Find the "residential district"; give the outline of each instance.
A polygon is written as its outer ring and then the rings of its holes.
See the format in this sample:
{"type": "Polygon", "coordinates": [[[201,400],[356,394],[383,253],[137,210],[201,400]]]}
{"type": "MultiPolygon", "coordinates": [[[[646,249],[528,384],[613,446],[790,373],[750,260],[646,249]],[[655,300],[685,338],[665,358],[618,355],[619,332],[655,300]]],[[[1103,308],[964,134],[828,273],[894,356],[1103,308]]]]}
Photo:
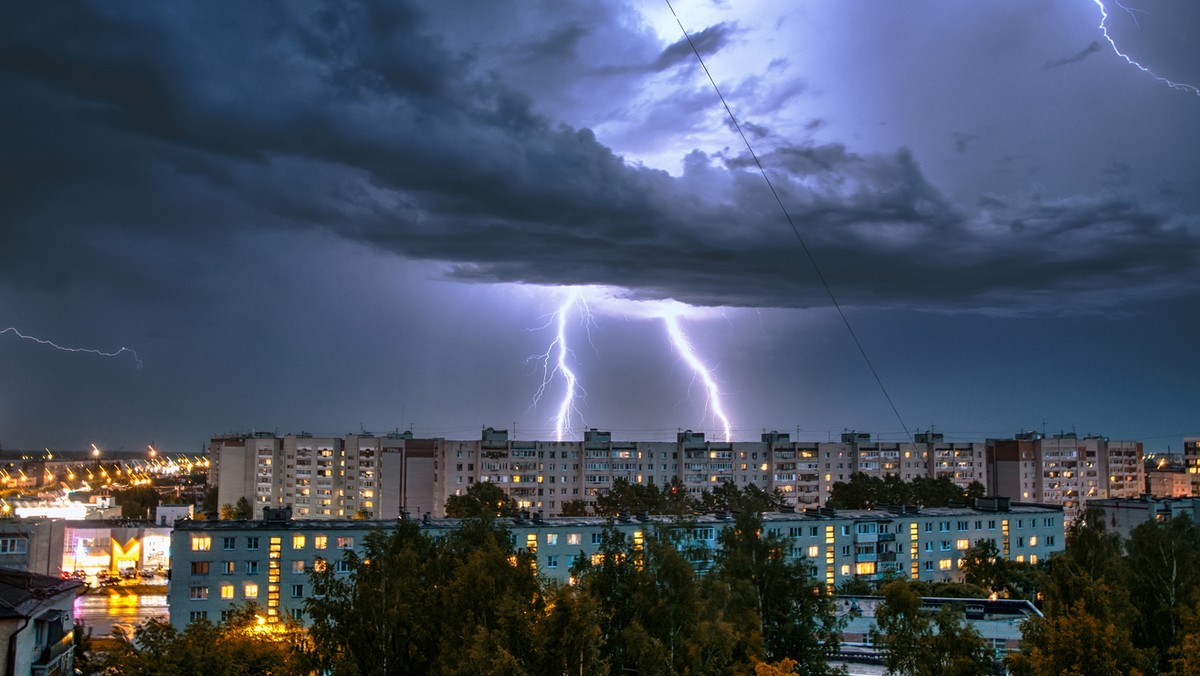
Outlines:
{"type": "MultiPolygon", "coordinates": [[[[826,595],[840,591],[837,610],[844,618],[840,656],[852,673],[883,673],[878,650],[871,639],[879,596],[852,593],[857,584],[902,579],[934,583],[960,581],[967,551],[986,540],[1000,559],[1035,565],[1064,550],[1067,530],[1088,508],[1100,509],[1107,529],[1127,538],[1142,523],[1200,517],[1200,437],[1185,437],[1180,456],[1146,457],[1141,443],[1094,436],[1024,434],[975,442],[950,442],[935,433],[917,434],[911,442],[883,442],[854,431],[828,442],[797,441],[779,432],[764,433],[759,442],[714,442],[693,431],[680,432],[674,442],[614,441],[610,432],[588,429],[580,441],[511,440],[505,431],[488,428],[475,440],[420,438],[410,433],[328,435],[251,433],[214,436],[204,457],[122,459],[5,451],[0,457],[4,497],[0,509],[0,631],[8,674],[72,674],[78,596],[115,591],[123,578],[138,580],[143,593],[165,594],[169,623],[181,631],[197,620],[223,621],[250,601],[263,609],[258,622],[305,627],[314,571],[350,574],[348,551],[360,554],[370,534],[405,522],[436,538],[459,530],[465,521],[447,516],[447,503],[481,483],[500,490],[518,510],[500,521],[516,549],[546,582],[571,586],[578,562],[600,563],[609,532],[635,543],[666,532],[700,576],[715,564],[735,515],[727,511],[678,515],[621,512],[600,516],[598,506],[617,485],[669,487],[695,499],[719,487],[757,488],[778,498],[776,510],[762,514],[761,537],[779,542],[788,560],[803,560],[826,595]],[[829,499],[852,479],[947,480],[973,497],[941,506],[898,504],[835,509],[829,499]],[[117,498],[138,485],[157,494],[152,508],[137,520],[123,516],[117,498]]],[[[1041,614],[1037,600],[991,596],[968,604],[966,618],[1000,655],[1021,649],[1021,621],[1041,614]]],[[[925,598],[927,609],[947,603],[946,599],[925,598]]]]}

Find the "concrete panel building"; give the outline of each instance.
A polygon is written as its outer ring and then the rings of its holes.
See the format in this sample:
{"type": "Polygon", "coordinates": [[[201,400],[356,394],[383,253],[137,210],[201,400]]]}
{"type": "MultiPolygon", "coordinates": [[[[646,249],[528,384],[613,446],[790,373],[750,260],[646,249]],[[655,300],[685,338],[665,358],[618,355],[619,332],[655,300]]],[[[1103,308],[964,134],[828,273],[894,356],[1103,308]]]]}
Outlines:
{"type": "MultiPolygon", "coordinates": [[[[1004,558],[1034,563],[1064,548],[1063,512],[1059,507],[1012,503],[1003,499],[982,499],[975,506],[916,510],[808,510],[802,513],[765,513],[763,535],[780,537],[792,558],[808,561],[817,580],[830,588],[851,578],[877,580],[889,575],[929,581],[957,579],[965,551],[980,539],[992,539],[1004,558]]],[[[338,573],[343,549],[361,550],[365,537],[374,530],[391,528],[396,520],[329,519],[294,519],[288,510],[268,509],[264,519],[249,521],[178,521],[170,545],[173,574],[168,600],[172,623],[180,628],[199,617],[217,621],[235,604],[253,601],[265,607],[271,620],[289,616],[303,622],[304,599],[312,592],[307,574],[317,565],[331,565],[338,573]]],[[[702,553],[690,557],[697,571],[707,570],[720,546],[719,534],[733,523],[728,515],[700,515],[678,520],[668,517],[627,518],[611,521],[598,517],[538,517],[500,520],[511,532],[515,546],[536,555],[537,572],[550,579],[569,584],[569,571],[578,558],[597,556],[605,527],[611,525],[636,542],[654,532],[670,530],[679,547],[702,553]]],[[[459,527],[459,519],[420,518],[418,524],[436,537],[459,527]]]]}

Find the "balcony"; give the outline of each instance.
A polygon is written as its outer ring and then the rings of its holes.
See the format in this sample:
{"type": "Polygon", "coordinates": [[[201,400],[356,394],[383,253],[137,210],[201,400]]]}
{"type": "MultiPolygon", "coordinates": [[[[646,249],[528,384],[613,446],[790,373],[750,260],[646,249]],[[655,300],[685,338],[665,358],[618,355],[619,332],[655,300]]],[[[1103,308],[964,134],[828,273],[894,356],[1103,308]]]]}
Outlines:
{"type": "Polygon", "coordinates": [[[33,676],[56,676],[69,674],[68,666],[73,663],[73,632],[66,632],[56,643],[46,646],[33,664],[31,672],[33,676]]]}

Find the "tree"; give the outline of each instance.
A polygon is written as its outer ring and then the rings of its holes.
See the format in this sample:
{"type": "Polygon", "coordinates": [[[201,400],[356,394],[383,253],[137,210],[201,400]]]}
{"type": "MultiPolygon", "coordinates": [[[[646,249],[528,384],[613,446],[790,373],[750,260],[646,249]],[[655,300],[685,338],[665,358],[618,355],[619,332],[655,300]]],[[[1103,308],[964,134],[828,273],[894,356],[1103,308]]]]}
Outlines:
{"type": "Polygon", "coordinates": [[[332,566],[317,566],[310,575],[314,594],[306,600],[315,664],[323,672],[361,676],[419,673],[459,674],[478,673],[527,673],[536,662],[533,648],[537,620],[545,615],[544,599],[531,553],[515,551],[509,533],[493,519],[466,519],[457,530],[436,539],[412,521],[401,521],[391,533],[376,531],[366,538],[360,555],[348,549],[341,562],[349,574],[335,574],[332,566]]]}
{"type": "Polygon", "coordinates": [[[249,502],[246,497],[242,496],[237,501],[233,509],[233,518],[239,520],[248,520],[253,518],[253,510],[249,502]]]}
{"type": "Polygon", "coordinates": [[[236,512],[235,508],[232,504],[226,503],[221,505],[219,512],[219,516],[220,520],[236,520],[236,512]]]}
{"type": "Polygon", "coordinates": [[[286,624],[263,627],[257,623],[258,608],[247,606],[232,611],[229,619],[218,625],[204,619],[193,621],[181,632],[165,621],[153,618],[135,628],[133,641],[119,641],[115,647],[94,657],[87,666],[95,673],[129,676],[206,676],[214,673],[229,676],[245,676],[265,674],[307,674],[312,671],[298,647],[300,634],[295,626],[286,624]]]}
{"type": "Polygon", "coordinates": [[[992,662],[986,642],[973,627],[964,623],[961,609],[946,603],[932,617],[924,610],[921,597],[904,581],[899,580],[886,584],[883,590],[884,601],[876,610],[876,626],[871,629],[872,641],[884,646],[884,661],[889,673],[910,676],[937,676],[945,674],[961,676],[985,675],[991,673],[992,662]]]}
{"type": "Polygon", "coordinates": [[[515,500],[508,496],[502,488],[490,482],[477,482],[468,487],[465,495],[448,497],[445,507],[446,516],[453,518],[476,518],[515,517],[519,515],[520,511],[515,500]]]}
{"type": "Polygon", "coordinates": [[[586,504],[582,499],[574,499],[576,500],[564,501],[560,509],[560,515],[566,517],[580,517],[588,515],[586,504]]]}
{"type": "Polygon", "coordinates": [[[961,568],[965,582],[995,593],[1006,593],[1011,585],[1010,561],[1002,556],[994,540],[985,538],[978,540],[965,551],[962,560],[961,568]]]}
{"type": "Polygon", "coordinates": [[[1131,603],[1143,619],[1133,627],[1134,642],[1155,652],[1160,670],[1167,669],[1171,650],[1181,636],[1185,612],[1200,599],[1200,527],[1187,516],[1183,515],[1164,523],[1149,521],[1134,528],[1126,545],[1131,603]]]}
{"type": "Polygon", "coordinates": [[[778,536],[762,537],[763,523],[761,515],[751,511],[738,512],[732,528],[725,529],[719,536],[722,545],[713,576],[728,585],[730,601],[726,611],[737,626],[754,628],[753,634],[738,647],[744,659],[751,657],[774,661],[787,657],[798,661],[800,672],[810,674],[826,673],[828,657],[838,650],[840,633],[832,598],[821,592],[806,560],[787,558],[778,536]],[[758,654],[755,645],[760,640],[763,654],[758,654]]]}
{"type": "Polygon", "coordinates": [[[1064,551],[1051,557],[1046,564],[1042,587],[1044,617],[1028,619],[1022,626],[1022,651],[1007,660],[1014,673],[1036,675],[1070,673],[1146,673],[1148,664],[1153,664],[1133,643],[1132,628],[1138,621],[1138,614],[1130,599],[1126,564],[1121,555],[1122,544],[1119,535],[1108,531],[1101,510],[1088,509],[1068,527],[1064,551]]]}
{"type": "Polygon", "coordinates": [[[790,506],[785,496],[778,490],[771,492],[765,491],[754,484],[750,484],[742,488],[732,481],[725,481],[711,491],[703,491],[700,500],[701,509],[707,512],[736,511],[750,511],[760,513],[780,510],[790,506]]]}
{"type": "Polygon", "coordinates": [[[202,503],[202,509],[205,514],[212,514],[218,512],[218,487],[212,486],[205,491],[202,503]]]}
{"type": "Polygon", "coordinates": [[[156,489],[148,485],[142,485],[119,491],[113,492],[114,501],[122,508],[122,517],[134,519],[143,519],[150,518],[152,512],[159,504],[160,498],[156,489]]]}

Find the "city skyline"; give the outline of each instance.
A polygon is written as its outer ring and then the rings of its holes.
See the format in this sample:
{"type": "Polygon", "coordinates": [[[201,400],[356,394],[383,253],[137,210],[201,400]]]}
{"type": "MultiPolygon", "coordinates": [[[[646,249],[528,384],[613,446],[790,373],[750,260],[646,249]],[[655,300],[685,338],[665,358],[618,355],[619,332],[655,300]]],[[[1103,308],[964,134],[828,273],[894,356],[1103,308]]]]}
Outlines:
{"type": "Polygon", "coordinates": [[[1033,2],[870,4],[672,3],[493,3],[467,11],[418,3],[362,9],[335,2],[227,10],[194,3],[144,8],[11,6],[1,9],[0,83],[7,96],[0,145],[8,150],[0,203],[0,441],[3,447],[196,450],[215,434],[261,429],[325,434],[412,429],[420,437],[473,438],[488,425],[527,439],[579,438],[591,426],[623,438],[668,439],[688,428],[719,441],[726,425],[709,396],[712,378],[734,441],[772,430],[821,441],[850,428],[892,441],[931,427],[950,440],[1005,438],[1025,429],[1143,441],[1148,452],[1180,449],[1182,437],[1200,433],[1200,361],[1194,358],[1200,295],[1200,169],[1188,152],[1200,146],[1200,95],[1200,47],[1190,40],[1200,9],[1149,0],[1115,13],[1094,0],[1049,5],[1033,2]],[[676,22],[685,26],[787,210],[780,210],[676,22]],[[872,365],[867,365],[829,298],[834,294],[872,365]]]}

